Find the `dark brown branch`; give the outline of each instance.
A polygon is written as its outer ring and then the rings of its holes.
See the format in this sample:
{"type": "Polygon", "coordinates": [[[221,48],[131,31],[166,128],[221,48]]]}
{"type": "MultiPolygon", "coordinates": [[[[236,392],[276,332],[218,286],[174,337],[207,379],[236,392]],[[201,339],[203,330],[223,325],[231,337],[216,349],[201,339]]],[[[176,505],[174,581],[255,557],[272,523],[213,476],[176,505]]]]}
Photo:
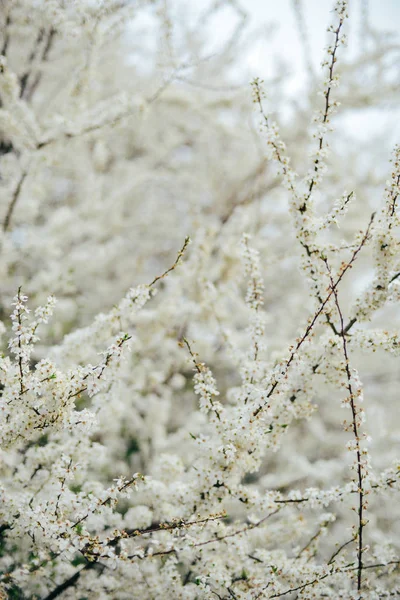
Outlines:
{"type": "MultiPolygon", "coordinates": [[[[36,57],[41,43],[43,39],[44,35],[44,30],[40,29],[37,36],[34,46],[28,58],[28,64],[32,64],[36,57]]],[[[21,99],[24,95],[29,79],[31,75],[31,71],[27,70],[20,78],[20,97],[21,99]]]]}
{"type": "Polygon", "coordinates": [[[136,529],[126,530],[125,533],[130,537],[135,537],[160,531],[170,531],[176,529],[189,527],[195,525],[206,523],[213,521],[220,520],[226,518],[226,513],[219,515],[214,515],[197,520],[193,521],[185,521],[182,519],[177,520],[176,522],[162,523],[157,523],[152,525],[148,528],[142,529],[136,529]]]}
{"type": "Polygon", "coordinates": [[[89,565],[87,565],[78,571],[68,579],[58,586],[42,600],[53,600],[62,594],[66,590],[71,587],[75,585],[79,579],[83,571],[90,569],[89,565]]]}
{"type": "MultiPolygon", "coordinates": [[[[52,47],[56,33],[56,30],[53,28],[51,28],[48,34],[45,46],[44,47],[41,59],[42,62],[45,62],[52,47]]],[[[29,88],[30,89],[26,88],[26,92],[25,97],[27,101],[30,101],[40,82],[42,74],[40,70],[36,75],[34,80],[29,88]]]]}
{"type": "Polygon", "coordinates": [[[297,591],[300,591],[319,582],[329,576],[333,574],[331,573],[327,573],[319,578],[315,578],[315,579],[309,582],[307,582],[294,588],[291,588],[283,592],[271,595],[270,598],[276,598],[284,596],[297,591]]]}
{"type": "Polygon", "coordinates": [[[359,500],[358,513],[357,559],[358,560],[357,579],[357,590],[361,592],[362,581],[363,559],[363,529],[365,525],[363,517],[364,505],[364,486],[361,456],[361,451],[359,430],[358,417],[359,412],[355,403],[355,395],[353,389],[347,345],[344,322],[343,316],[338,297],[338,293],[333,281],[330,268],[327,259],[326,264],[331,280],[331,287],[333,291],[340,322],[341,328],[340,334],[342,339],[343,352],[345,364],[345,368],[349,398],[352,415],[352,425],[356,448],[357,475],[358,483],[358,496],[359,500]]]}
{"type": "MultiPolygon", "coordinates": [[[[119,488],[118,487],[118,492],[121,492],[128,487],[134,483],[140,476],[141,475],[134,477],[127,481],[119,488]]],[[[71,524],[71,528],[75,528],[76,527],[85,520],[92,514],[92,512],[88,512],[88,513],[77,521],[72,525],[71,524]]],[[[111,500],[110,496],[103,501],[99,504],[97,508],[104,506],[111,500]]]]}
{"type": "Polygon", "coordinates": [[[348,545],[354,542],[356,538],[352,537],[351,539],[345,542],[338,547],[332,555],[328,562],[328,565],[331,565],[342,550],[348,545]]]}
{"type": "MultiPolygon", "coordinates": [[[[295,347],[291,352],[289,358],[283,368],[282,374],[286,374],[298,351],[308,337],[319,317],[324,310],[332,295],[340,283],[347,270],[351,268],[359,253],[362,248],[368,240],[371,226],[375,216],[374,212],[371,217],[365,233],[359,245],[353,253],[349,262],[342,265],[339,276],[331,288],[325,299],[309,323],[304,334],[297,342],[295,347]]],[[[272,385],[266,397],[268,400],[280,383],[276,380],[272,385]]],[[[267,400],[254,411],[253,416],[256,417],[263,409],[267,404],[267,400]]]]}
{"type": "Polygon", "coordinates": [[[1,525],[0,526],[0,536],[6,531],[10,529],[11,529],[11,525],[6,523],[1,525]]]}
{"type": "Polygon", "coordinates": [[[309,549],[313,542],[317,540],[321,534],[323,530],[323,529],[326,525],[326,522],[325,524],[323,523],[319,529],[317,531],[308,541],[301,549],[298,553],[295,559],[299,559],[301,555],[309,549]]]}
{"type": "Polygon", "coordinates": [[[154,278],[152,282],[148,284],[148,288],[153,286],[159,281],[164,278],[172,271],[177,267],[181,260],[190,242],[190,238],[186,237],[183,245],[177,256],[177,257],[173,265],[167,269],[164,273],[154,278]]]}
{"type": "Polygon", "coordinates": [[[4,25],[4,34],[3,44],[0,51],[0,55],[6,56],[10,39],[9,33],[8,31],[10,23],[11,25],[11,20],[9,15],[8,14],[4,25]]]}
{"type": "Polygon", "coordinates": [[[3,225],[3,231],[5,232],[9,229],[13,213],[21,192],[22,187],[25,180],[27,176],[27,171],[24,171],[21,175],[13,194],[11,201],[9,205],[3,225]]]}
{"type": "MultiPolygon", "coordinates": [[[[330,101],[330,96],[332,88],[334,68],[336,61],[336,54],[339,46],[340,36],[340,32],[345,18],[341,18],[335,31],[335,36],[334,45],[329,66],[329,83],[325,95],[325,106],[322,120],[322,124],[326,124],[331,106],[330,101]]],[[[305,199],[305,204],[309,200],[316,181],[316,176],[318,173],[320,165],[320,159],[316,158],[314,162],[314,171],[315,175],[311,181],[309,186],[308,193],[305,199]]],[[[324,139],[323,135],[321,135],[318,142],[318,147],[319,151],[322,150],[324,139]]]]}
{"type": "Polygon", "coordinates": [[[46,596],[43,600],[53,600],[59,596],[65,591],[71,587],[75,586],[82,574],[84,572],[91,569],[100,567],[102,573],[106,567],[106,566],[95,561],[93,562],[89,562],[82,568],[62,583],[58,585],[55,589],[46,596]]]}
{"type": "MultiPolygon", "coordinates": [[[[197,361],[196,355],[193,351],[187,338],[183,338],[179,345],[186,346],[190,355],[196,371],[200,376],[206,369],[204,364],[197,361]]],[[[214,407],[213,399],[211,394],[209,394],[210,403],[219,421],[221,418],[220,413],[214,407]]]]}
{"type": "Polygon", "coordinates": [[[231,533],[195,544],[195,547],[198,547],[218,542],[241,534],[246,533],[260,526],[270,518],[280,511],[282,509],[279,507],[272,512],[258,521],[231,533]]]}

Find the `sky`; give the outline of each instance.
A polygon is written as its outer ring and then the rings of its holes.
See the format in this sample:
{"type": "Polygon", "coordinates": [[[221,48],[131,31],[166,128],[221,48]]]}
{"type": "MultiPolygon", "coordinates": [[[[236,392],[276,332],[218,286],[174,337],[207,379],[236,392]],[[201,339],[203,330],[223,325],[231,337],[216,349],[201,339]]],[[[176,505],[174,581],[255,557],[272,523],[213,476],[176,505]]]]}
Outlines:
{"type": "MultiPolygon", "coordinates": [[[[292,0],[243,0],[241,4],[249,14],[253,26],[275,22],[278,27],[272,42],[272,48],[279,55],[290,60],[295,70],[300,73],[303,69],[304,63],[298,31],[295,19],[292,0]]],[[[353,52],[360,48],[362,43],[361,14],[361,6],[367,6],[368,22],[372,27],[382,31],[394,31],[400,27],[400,0],[371,0],[367,2],[363,0],[354,1],[350,3],[350,17],[348,27],[349,50],[353,52]]],[[[326,42],[326,28],[332,21],[332,0],[302,0],[304,20],[311,51],[311,57],[315,67],[319,67],[326,42]]],[[[269,67],[266,63],[265,49],[259,44],[250,57],[250,67],[259,71],[269,67]]]]}
{"type": "MultiPolygon", "coordinates": [[[[249,14],[248,26],[255,31],[263,32],[261,38],[254,43],[243,64],[251,79],[256,76],[267,80],[277,74],[283,63],[289,67],[291,74],[284,89],[290,97],[299,97],[299,92],[307,86],[307,73],[305,57],[294,10],[294,0],[236,0],[237,4],[249,14]]],[[[365,22],[371,29],[385,34],[385,40],[391,35],[397,36],[400,23],[400,0],[349,0],[349,19],[346,23],[348,40],[347,48],[341,51],[353,56],[362,54],[366,47],[365,22]]],[[[332,11],[334,0],[299,0],[303,17],[304,28],[309,46],[309,59],[316,73],[320,73],[321,60],[325,57],[324,49],[331,40],[332,34],[326,34],[327,26],[334,22],[332,11]]],[[[400,110],[392,107],[370,114],[369,110],[353,111],[348,129],[353,131],[358,138],[367,137],[381,129],[387,130],[386,124],[392,122],[395,111],[400,123],[400,110]]],[[[224,11],[215,20],[211,36],[217,45],[233,28],[238,17],[232,12],[224,11]]],[[[393,139],[387,140],[388,147],[398,141],[400,129],[391,127],[393,139]]],[[[197,6],[208,4],[207,0],[198,0],[197,6]]],[[[398,81],[398,65],[396,75],[398,81]]]]}
{"type": "MultiPolygon", "coordinates": [[[[304,49],[294,8],[296,0],[172,0],[178,9],[177,13],[189,18],[192,24],[202,24],[201,15],[207,14],[210,6],[221,7],[213,12],[213,16],[206,24],[208,46],[206,55],[218,54],[224,43],[238,24],[238,12],[229,7],[236,5],[248,15],[245,32],[252,37],[253,42],[236,66],[232,77],[232,83],[246,86],[256,76],[267,81],[273,79],[284,66],[290,70],[290,75],[285,77],[285,98],[301,99],[301,91],[307,89],[308,79],[304,49]]],[[[369,42],[365,35],[365,21],[371,29],[385,34],[386,41],[392,35],[397,37],[400,24],[400,0],[349,0],[349,18],[346,24],[348,40],[348,48],[339,50],[342,56],[346,53],[351,56],[361,55],[369,42]]],[[[328,35],[325,29],[335,21],[332,12],[335,0],[297,0],[301,8],[303,27],[309,48],[309,60],[316,74],[322,73],[320,67],[322,59],[326,56],[324,50],[332,40],[332,34],[328,35]]],[[[400,123],[400,108],[392,107],[379,109],[379,114],[370,115],[369,110],[353,111],[348,129],[357,132],[357,136],[370,136],[371,132],[386,129],[387,123],[393,122],[394,112],[400,123]]],[[[392,127],[393,139],[387,140],[387,144],[392,146],[399,131],[392,127]]],[[[399,64],[395,73],[399,86],[399,64]]],[[[290,111],[289,103],[282,111],[290,111]]]]}

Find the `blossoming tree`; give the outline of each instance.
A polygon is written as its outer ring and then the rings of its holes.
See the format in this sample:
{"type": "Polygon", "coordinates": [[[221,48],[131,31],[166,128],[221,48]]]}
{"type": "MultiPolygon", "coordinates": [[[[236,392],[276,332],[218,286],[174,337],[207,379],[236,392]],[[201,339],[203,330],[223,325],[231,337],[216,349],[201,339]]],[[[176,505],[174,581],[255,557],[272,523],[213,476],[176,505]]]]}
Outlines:
{"type": "MultiPolygon", "coordinates": [[[[175,2],[109,0],[73,3],[18,0],[1,3],[0,130],[2,231],[1,236],[1,419],[0,592],[4,598],[232,599],[313,598],[379,599],[400,595],[398,410],[399,224],[400,149],[396,145],[390,158],[376,143],[364,146],[346,137],[346,117],[396,101],[399,89],[393,82],[400,45],[371,29],[363,12],[363,54],[352,58],[344,52],[348,2],[335,2],[321,77],[310,70],[309,91],[299,104],[290,105],[290,118],[280,120],[280,108],[289,105],[284,91],[285,71],[270,81],[253,80],[252,91],[231,74],[253,37],[246,37],[246,15],[235,0],[209,4],[195,18],[175,2]],[[215,54],[209,51],[207,33],[219,11],[232,11],[237,25],[215,54]]],[[[293,2],[306,56],[308,47],[301,2],[293,2]]]]}

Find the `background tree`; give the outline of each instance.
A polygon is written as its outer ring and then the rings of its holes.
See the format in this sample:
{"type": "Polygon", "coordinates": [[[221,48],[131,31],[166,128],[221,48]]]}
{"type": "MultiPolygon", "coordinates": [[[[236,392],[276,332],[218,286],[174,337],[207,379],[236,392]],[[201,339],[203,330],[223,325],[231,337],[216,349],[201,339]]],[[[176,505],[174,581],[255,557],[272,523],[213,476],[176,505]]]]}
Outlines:
{"type": "MultiPolygon", "coordinates": [[[[336,2],[322,72],[310,76],[308,92],[294,102],[286,96],[287,71],[270,81],[253,80],[254,112],[246,73],[238,76],[238,64],[256,38],[246,26],[246,15],[237,2],[216,2],[195,15],[176,2],[23,2],[3,2],[0,83],[2,237],[0,258],[3,355],[1,359],[1,582],[3,594],[16,598],[304,598],[381,598],[399,594],[398,467],[398,286],[400,269],[397,202],[400,178],[399,149],[394,149],[390,166],[388,147],[349,140],[346,123],[361,112],[396,104],[399,43],[372,30],[364,13],[362,55],[346,55],[347,2],[336,2]],[[213,20],[226,11],[235,15],[236,27],[215,55],[208,47],[213,20]]],[[[294,3],[306,54],[307,39],[301,4],[294,3]]]]}

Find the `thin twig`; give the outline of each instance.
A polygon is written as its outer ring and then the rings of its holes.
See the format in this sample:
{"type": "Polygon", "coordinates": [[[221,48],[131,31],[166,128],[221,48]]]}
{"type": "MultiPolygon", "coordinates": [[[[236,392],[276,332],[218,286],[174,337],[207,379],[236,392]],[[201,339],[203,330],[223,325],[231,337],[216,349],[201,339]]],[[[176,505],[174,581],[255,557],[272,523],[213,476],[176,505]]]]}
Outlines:
{"type": "Polygon", "coordinates": [[[22,172],[22,173],[17,183],[17,185],[13,193],[12,198],[7,210],[6,216],[4,220],[3,227],[3,231],[5,232],[9,229],[13,213],[21,192],[22,186],[27,176],[27,170],[22,172]]]}
{"type": "Polygon", "coordinates": [[[360,591],[362,586],[363,552],[363,530],[365,523],[363,518],[364,504],[364,484],[359,429],[358,416],[359,412],[355,403],[355,395],[353,390],[346,336],[343,316],[338,297],[337,289],[334,285],[330,268],[327,259],[326,262],[327,269],[330,277],[333,294],[339,317],[341,329],[340,333],[342,342],[348,393],[352,415],[352,425],[356,449],[358,489],[359,504],[358,509],[358,525],[357,548],[358,571],[357,574],[357,590],[360,591]]]}
{"type": "MultiPolygon", "coordinates": [[[[345,274],[352,266],[358,255],[358,254],[369,238],[370,229],[376,213],[373,213],[365,233],[359,245],[353,253],[348,263],[343,264],[339,275],[336,281],[331,288],[323,302],[312,318],[303,335],[299,340],[290,355],[283,368],[283,374],[286,374],[298,351],[308,337],[319,317],[324,310],[331,297],[343,278],[345,274]]],[[[266,396],[267,400],[269,399],[279,385],[279,381],[275,381],[272,385],[266,396]]],[[[268,402],[266,401],[254,411],[253,416],[256,417],[264,409],[268,402]]]]}

